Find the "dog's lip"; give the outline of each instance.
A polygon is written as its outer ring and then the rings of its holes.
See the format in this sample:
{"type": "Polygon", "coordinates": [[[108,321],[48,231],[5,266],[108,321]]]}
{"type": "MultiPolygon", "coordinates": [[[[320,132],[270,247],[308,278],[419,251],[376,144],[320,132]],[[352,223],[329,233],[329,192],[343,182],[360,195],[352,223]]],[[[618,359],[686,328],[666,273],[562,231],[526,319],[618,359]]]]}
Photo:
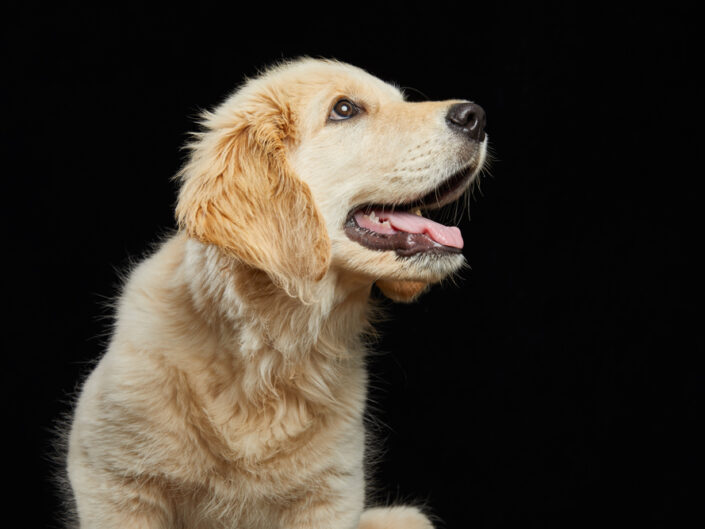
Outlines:
{"type": "Polygon", "coordinates": [[[441,255],[452,255],[462,253],[460,248],[440,244],[424,233],[413,233],[401,231],[391,234],[378,233],[360,226],[352,214],[344,225],[344,230],[348,238],[370,249],[382,251],[394,251],[398,256],[408,257],[422,253],[431,253],[441,255]]]}
{"type": "Polygon", "coordinates": [[[369,203],[365,204],[358,204],[349,211],[346,220],[346,224],[353,215],[358,211],[371,211],[375,209],[406,211],[438,209],[458,198],[460,189],[464,191],[477,168],[471,163],[451,175],[438,186],[420,197],[412,199],[406,202],[395,204],[369,203]]]}
{"type": "Polygon", "coordinates": [[[473,176],[475,167],[469,164],[453,174],[437,187],[419,198],[405,203],[393,205],[375,204],[358,205],[349,212],[344,225],[344,230],[348,238],[370,249],[383,251],[394,250],[399,256],[406,257],[421,253],[450,254],[457,254],[461,252],[462,238],[460,240],[460,247],[450,246],[438,242],[425,233],[414,233],[403,231],[398,231],[394,233],[380,233],[359,225],[355,217],[358,212],[370,214],[376,210],[391,211],[416,211],[440,208],[458,198],[473,176]]]}

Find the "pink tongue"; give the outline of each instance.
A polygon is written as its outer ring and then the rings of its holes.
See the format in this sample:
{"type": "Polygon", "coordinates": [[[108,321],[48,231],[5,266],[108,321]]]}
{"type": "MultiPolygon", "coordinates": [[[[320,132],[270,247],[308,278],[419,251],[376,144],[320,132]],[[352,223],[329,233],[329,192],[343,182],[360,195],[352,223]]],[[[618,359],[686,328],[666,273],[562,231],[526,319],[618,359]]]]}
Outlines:
{"type": "Polygon", "coordinates": [[[405,212],[390,212],[380,209],[369,212],[357,211],[354,215],[358,225],[375,232],[385,234],[391,234],[401,231],[411,233],[424,233],[434,241],[443,245],[462,249],[464,244],[459,227],[448,227],[421,216],[405,212]],[[372,214],[378,218],[371,218],[372,214]]]}

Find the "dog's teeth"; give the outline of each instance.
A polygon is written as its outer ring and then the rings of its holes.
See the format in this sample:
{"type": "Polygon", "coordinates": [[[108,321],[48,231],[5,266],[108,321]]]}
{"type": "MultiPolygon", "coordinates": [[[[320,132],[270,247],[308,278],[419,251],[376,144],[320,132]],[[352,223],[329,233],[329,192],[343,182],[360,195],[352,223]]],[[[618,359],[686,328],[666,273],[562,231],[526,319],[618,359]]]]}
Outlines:
{"type": "Polygon", "coordinates": [[[373,222],[383,225],[388,226],[390,225],[388,220],[383,221],[378,217],[376,215],[374,211],[372,211],[369,215],[365,215],[373,222]]]}
{"type": "Polygon", "coordinates": [[[418,216],[423,216],[420,209],[416,208],[418,209],[413,210],[412,213],[418,216]]]}
{"type": "Polygon", "coordinates": [[[389,220],[385,220],[383,221],[378,217],[376,215],[374,211],[373,211],[368,214],[364,215],[367,218],[372,222],[390,229],[392,228],[389,220]]]}

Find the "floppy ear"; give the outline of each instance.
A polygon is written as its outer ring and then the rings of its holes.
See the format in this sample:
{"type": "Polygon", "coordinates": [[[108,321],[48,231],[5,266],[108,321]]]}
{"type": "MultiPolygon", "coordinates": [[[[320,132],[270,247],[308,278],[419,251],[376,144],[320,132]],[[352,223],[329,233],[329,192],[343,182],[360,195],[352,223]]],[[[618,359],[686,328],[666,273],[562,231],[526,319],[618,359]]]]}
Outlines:
{"type": "Polygon", "coordinates": [[[267,272],[274,281],[286,287],[293,280],[319,280],[326,274],[330,261],[330,241],[323,219],[314,203],[309,187],[293,173],[286,157],[284,138],[293,133],[291,113],[286,109],[279,108],[271,98],[262,98],[246,108],[231,110],[232,102],[228,102],[214,114],[207,114],[203,123],[206,128],[191,145],[191,158],[179,174],[182,180],[176,211],[178,223],[190,236],[207,243],[215,244],[244,263],[267,272]]]}
{"type": "Polygon", "coordinates": [[[427,290],[430,284],[425,282],[411,281],[379,280],[375,283],[383,294],[394,301],[399,302],[412,302],[420,295],[427,290]]]}

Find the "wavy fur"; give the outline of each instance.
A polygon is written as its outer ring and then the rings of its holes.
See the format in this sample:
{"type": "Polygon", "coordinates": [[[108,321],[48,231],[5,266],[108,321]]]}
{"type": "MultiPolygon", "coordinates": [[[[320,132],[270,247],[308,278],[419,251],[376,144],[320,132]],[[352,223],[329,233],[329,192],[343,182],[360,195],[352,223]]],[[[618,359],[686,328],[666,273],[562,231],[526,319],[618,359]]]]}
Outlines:
{"type": "Polygon", "coordinates": [[[397,139],[397,111],[416,122],[416,143],[429,167],[454,167],[467,150],[450,137],[441,120],[449,101],[414,105],[404,102],[398,91],[359,69],[341,63],[306,59],[277,66],[245,84],[217,109],[203,116],[202,128],[190,144],[190,157],[179,176],[180,190],[176,213],[180,229],[130,272],[117,304],[115,326],[107,351],[83,385],[69,434],[67,467],[81,528],[92,528],[431,528],[428,518],[415,507],[364,508],[365,409],[367,381],[365,357],[372,310],[368,295],[375,280],[392,299],[408,301],[462,265],[462,258],[406,261],[361,247],[343,236],[341,221],[360,195],[397,201],[410,189],[432,186],[447,173],[440,169],[421,180],[415,166],[398,164],[396,185],[380,186],[374,180],[394,159],[370,148],[354,156],[346,138],[360,129],[330,126],[326,121],[331,100],[349,92],[370,102],[367,126],[375,141],[391,151],[404,147],[397,139]]]}

